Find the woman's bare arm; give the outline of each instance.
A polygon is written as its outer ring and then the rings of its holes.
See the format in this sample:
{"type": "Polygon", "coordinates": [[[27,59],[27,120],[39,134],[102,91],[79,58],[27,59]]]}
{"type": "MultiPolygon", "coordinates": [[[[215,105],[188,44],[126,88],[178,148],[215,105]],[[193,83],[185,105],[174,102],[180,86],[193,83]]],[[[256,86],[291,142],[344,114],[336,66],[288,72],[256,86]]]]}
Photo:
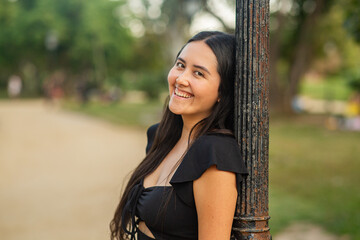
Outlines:
{"type": "Polygon", "coordinates": [[[216,168],[216,166],[212,166],[204,172],[200,178],[194,181],[193,186],[194,195],[198,218],[199,240],[229,240],[230,238],[233,219],[235,211],[237,196],[236,181],[236,177],[235,173],[225,171],[221,171],[216,168]]]}

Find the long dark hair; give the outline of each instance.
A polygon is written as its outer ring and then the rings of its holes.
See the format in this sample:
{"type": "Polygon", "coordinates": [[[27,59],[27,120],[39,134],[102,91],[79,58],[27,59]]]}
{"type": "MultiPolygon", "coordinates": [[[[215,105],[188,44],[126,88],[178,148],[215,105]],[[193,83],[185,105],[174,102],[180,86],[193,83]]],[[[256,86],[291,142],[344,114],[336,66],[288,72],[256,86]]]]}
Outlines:
{"type": "MultiPolygon", "coordinates": [[[[211,114],[206,118],[197,123],[191,130],[190,135],[193,142],[200,136],[210,132],[219,132],[232,134],[234,127],[234,90],[235,64],[235,36],[217,31],[205,31],[199,33],[194,36],[182,47],[177,56],[179,56],[186,44],[196,41],[203,41],[211,48],[217,59],[218,65],[217,70],[220,76],[220,83],[218,92],[220,100],[214,104],[211,114]]],[[[121,226],[125,226],[130,224],[130,216],[125,213],[125,219],[122,219],[122,213],[125,205],[128,199],[130,190],[146,176],[153,172],[159,166],[162,161],[175,145],[181,136],[183,124],[181,116],[173,113],[168,109],[168,100],[164,109],[164,113],[156,132],[152,146],[144,159],[134,171],[127,184],[113,218],[110,224],[111,235],[111,239],[127,239],[127,234],[121,226]]]]}

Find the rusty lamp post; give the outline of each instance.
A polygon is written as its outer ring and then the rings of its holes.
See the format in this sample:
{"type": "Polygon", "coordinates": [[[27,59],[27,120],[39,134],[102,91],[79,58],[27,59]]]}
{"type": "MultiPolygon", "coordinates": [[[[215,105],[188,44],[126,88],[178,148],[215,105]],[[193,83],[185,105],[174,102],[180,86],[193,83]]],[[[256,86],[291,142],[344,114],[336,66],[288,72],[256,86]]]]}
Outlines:
{"type": "Polygon", "coordinates": [[[267,240],[271,239],[268,224],[269,217],[268,208],[268,157],[269,135],[269,111],[268,113],[269,86],[269,0],[236,0],[236,32],[235,34],[237,43],[236,50],[237,63],[235,89],[235,135],[240,145],[242,153],[242,157],[247,166],[249,173],[248,177],[242,182],[241,197],[238,202],[238,210],[234,219],[232,239],[243,240],[267,240]]]}

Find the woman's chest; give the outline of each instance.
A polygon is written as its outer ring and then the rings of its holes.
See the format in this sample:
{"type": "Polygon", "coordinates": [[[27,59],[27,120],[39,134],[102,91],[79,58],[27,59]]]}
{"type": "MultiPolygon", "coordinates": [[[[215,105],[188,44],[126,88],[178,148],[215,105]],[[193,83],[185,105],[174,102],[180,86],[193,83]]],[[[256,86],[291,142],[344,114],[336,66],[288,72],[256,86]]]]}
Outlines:
{"type": "Polygon", "coordinates": [[[155,187],[145,188],[140,197],[137,204],[136,214],[141,220],[145,221],[146,224],[155,237],[159,237],[159,234],[176,236],[180,239],[194,239],[197,235],[197,216],[196,209],[185,204],[176,194],[173,188],[170,186],[168,187],[155,187]]]}
{"type": "Polygon", "coordinates": [[[144,180],[144,187],[161,186],[170,186],[170,181],[176,170],[180,164],[184,154],[187,146],[179,145],[175,145],[175,146],[167,155],[162,161],[160,165],[155,169],[155,171],[146,176],[144,180]]]}

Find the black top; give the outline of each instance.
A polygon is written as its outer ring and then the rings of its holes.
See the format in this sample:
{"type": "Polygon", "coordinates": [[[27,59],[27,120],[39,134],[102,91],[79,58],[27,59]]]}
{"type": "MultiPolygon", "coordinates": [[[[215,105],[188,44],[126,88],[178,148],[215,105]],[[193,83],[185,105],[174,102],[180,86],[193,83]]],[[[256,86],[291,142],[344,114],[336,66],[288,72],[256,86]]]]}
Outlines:
{"type": "MultiPolygon", "coordinates": [[[[247,169],[240,157],[240,150],[235,138],[229,135],[221,134],[207,134],[198,138],[192,145],[184,157],[178,168],[170,181],[171,186],[155,186],[147,188],[143,188],[143,180],[134,186],[130,193],[130,196],[123,212],[125,214],[129,213],[132,218],[132,223],[135,224],[135,214],[139,221],[144,221],[157,240],[177,240],[192,239],[194,240],[198,238],[198,226],[197,215],[193,191],[193,181],[197,179],[211,166],[216,165],[217,169],[236,173],[238,194],[243,175],[247,175],[247,169]]],[[[153,125],[147,130],[148,144],[145,150],[148,152],[153,142],[156,130],[158,125],[153,125]]],[[[132,232],[127,230],[135,240],[135,234],[137,231],[137,226],[133,226],[132,232]]],[[[149,238],[140,233],[137,238],[140,240],[144,240],[149,238]]]]}

